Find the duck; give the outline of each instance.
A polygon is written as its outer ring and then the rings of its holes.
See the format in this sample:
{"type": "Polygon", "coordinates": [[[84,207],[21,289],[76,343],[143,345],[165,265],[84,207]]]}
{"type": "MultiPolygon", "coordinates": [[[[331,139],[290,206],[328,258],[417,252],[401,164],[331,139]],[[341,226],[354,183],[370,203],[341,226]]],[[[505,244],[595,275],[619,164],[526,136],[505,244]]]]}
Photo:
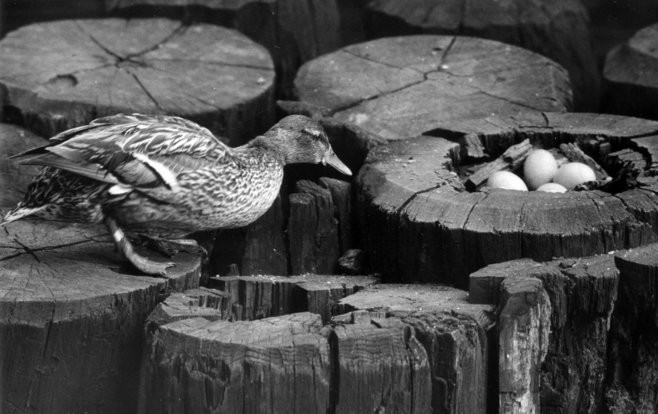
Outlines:
{"type": "Polygon", "coordinates": [[[85,125],[70,129],[53,136],[48,144],[11,156],[23,164],[43,167],[29,185],[22,201],[4,216],[1,225],[28,217],[37,217],[41,219],[105,225],[120,253],[139,271],[147,275],[162,276],[176,263],[152,260],[136,252],[134,243],[140,239],[190,244],[189,234],[200,231],[243,227],[255,221],[267,211],[278,196],[286,165],[304,163],[327,165],[350,177],[351,171],[336,155],[322,126],[316,121],[303,115],[291,115],[282,119],[263,134],[238,147],[229,147],[207,129],[187,119],[168,115],[118,114],[96,119],[85,125]]]}

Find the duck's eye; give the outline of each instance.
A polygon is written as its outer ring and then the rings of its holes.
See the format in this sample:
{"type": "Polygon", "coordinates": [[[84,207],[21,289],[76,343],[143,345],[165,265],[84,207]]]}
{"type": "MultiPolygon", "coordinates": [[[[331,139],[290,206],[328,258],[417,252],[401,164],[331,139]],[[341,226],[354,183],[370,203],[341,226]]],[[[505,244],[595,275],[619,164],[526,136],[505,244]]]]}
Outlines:
{"type": "Polygon", "coordinates": [[[304,128],[303,131],[304,132],[317,138],[321,136],[321,131],[316,129],[310,128],[304,128]]]}

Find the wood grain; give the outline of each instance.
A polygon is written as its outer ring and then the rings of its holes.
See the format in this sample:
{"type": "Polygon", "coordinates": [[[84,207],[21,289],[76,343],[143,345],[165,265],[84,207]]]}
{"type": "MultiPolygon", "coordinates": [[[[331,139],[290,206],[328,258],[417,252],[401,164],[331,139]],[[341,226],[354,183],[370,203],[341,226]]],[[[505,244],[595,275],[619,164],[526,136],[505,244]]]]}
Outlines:
{"type": "Polygon", "coordinates": [[[320,316],[312,313],[297,313],[254,321],[229,322],[221,320],[212,322],[202,318],[185,319],[160,326],[150,339],[141,381],[139,413],[209,413],[213,412],[276,413],[326,413],[330,392],[330,355],[328,342],[320,331],[322,327],[320,316]]]}
{"type": "Polygon", "coordinates": [[[499,412],[515,414],[538,413],[542,411],[538,386],[540,382],[540,369],[548,349],[548,337],[550,330],[551,303],[541,281],[533,278],[508,278],[501,283],[501,309],[498,316],[499,344],[498,364],[499,376],[499,412]]]}
{"type": "Polygon", "coordinates": [[[104,0],[106,4],[108,9],[130,17],[141,16],[145,17],[162,16],[209,23],[234,28],[265,47],[273,57],[277,71],[278,92],[280,96],[290,96],[294,75],[300,64],[319,55],[330,52],[345,44],[345,31],[349,30],[350,22],[341,16],[344,8],[339,7],[340,0],[317,0],[300,2],[291,0],[104,0]]]}
{"type": "MultiPolygon", "coordinates": [[[[489,346],[495,348],[494,343],[491,314],[493,306],[468,303],[468,292],[441,285],[420,285],[383,284],[370,286],[341,300],[335,309],[337,313],[349,311],[349,313],[333,317],[334,322],[355,324],[353,328],[343,325],[338,327],[349,332],[349,328],[382,333],[373,327],[389,330],[393,327],[409,329],[408,343],[418,342],[427,355],[431,380],[431,389],[421,388],[422,393],[431,393],[430,407],[425,407],[417,412],[453,412],[486,413],[493,406],[487,395],[494,387],[495,378],[489,377],[489,346]]],[[[371,344],[372,350],[377,348],[376,334],[359,333],[358,338],[364,337],[365,344],[371,344]]],[[[351,353],[344,356],[339,352],[339,358],[348,359],[345,364],[350,366],[351,353]]],[[[360,405],[361,412],[372,411],[372,405],[360,405]]],[[[422,403],[422,399],[413,405],[415,410],[422,403]]],[[[368,345],[359,345],[363,350],[368,345]]]]}
{"type": "MultiPolygon", "coordinates": [[[[117,255],[104,228],[49,222],[20,221],[6,225],[0,232],[0,389],[2,396],[0,412],[66,412],[133,413],[137,403],[137,377],[141,358],[144,320],[159,301],[170,292],[198,286],[201,262],[200,255],[182,254],[175,257],[176,266],[169,269],[165,279],[140,276],[117,255]]],[[[151,256],[155,260],[167,260],[151,256]]]]}
{"type": "Polygon", "coordinates": [[[655,345],[658,338],[658,308],[657,304],[658,286],[658,245],[652,244],[641,248],[618,252],[615,256],[615,264],[619,270],[619,290],[617,302],[612,315],[610,349],[608,356],[610,378],[606,395],[606,408],[612,412],[619,411],[650,412],[658,407],[658,401],[656,369],[658,365],[658,353],[655,345]]]}
{"type": "Polygon", "coordinates": [[[571,108],[571,93],[567,73],[562,67],[543,57],[520,48],[488,40],[454,36],[438,36],[423,35],[379,39],[346,47],[308,62],[301,67],[294,82],[299,101],[324,109],[333,119],[354,124],[369,132],[389,140],[413,137],[450,120],[481,119],[494,114],[514,114],[525,111],[564,111],[571,108]]]}
{"type": "Polygon", "coordinates": [[[88,122],[97,117],[122,112],[135,112],[178,115],[201,123],[233,144],[243,143],[270,125],[273,120],[273,91],[274,73],[272,61],[267,51],[237,32],[211,25],[184,26],[179,22],[163,19],[128,20],[120,19],[99,19],[95,20],[70,20],[26,26],[7,35],[0,43],[0,82],[6,89],[4,118],[19,122],[42,136],[51,136],[57,132],[88,122]]]}
{"type": "Polygon", "coordinates": [[[306,274],[292,277],[266,275],[252,276],[238,276],[218,277],[210,279],[210,286],[223,292],[228,296],[227,308],[231,311],[230,319],[239,320],[251,320],[303,311],[313,312],[321,315],[324,322],[327,322],[339,300],[368,286],[378,283],[379,279],[373,276],[342,276],[306,274]]]}
{"type": "MultiPolygon", "coordinates": [[[[610,323],[612,313],[616,303],[619,272],[615,266],[613,255],[600,255],[575,259],[562,259],[541,263],[528,259],[522,259],[490,265],[471,274],[470,279],[469,298],[471,302],[497,304],[499,308],[503,306],[503,283],[513,283],[536,284],[538,280],[550,300],[550,333],[543,363],[531,366],[533,379],[541,378],[540,385],[535,387],[533,398],[535,406],[540,402],[541,412],[556,413],[601,412],[605,406],[605,388],[608,381],[608,362],[610,323]]],[[[526,368],[508,365],[510,378],[518,378],[526,374],[513,371],[526,368]]],[[[509,352],[501,346],[501,352],[509,352]]],[[[536,331],[533,335],[543,334],[536,331]]]]}
{"type": "Polygon", "coordinates": [[[420,34],[462,35],[490,39],[519,46],[545,56],[557,62],[568,70],[574,93],[574,106],[580,111],[594,111],[598,109],[600,96],[600,75],[590,41],[588,13],[580,2],[575,0],[561,0],[552,2],[548,9],[541,0],[491,1],[458,1],[414,0],[402,2],[391,0],[369,1],[364,10],[367,37],[420,34]]]}

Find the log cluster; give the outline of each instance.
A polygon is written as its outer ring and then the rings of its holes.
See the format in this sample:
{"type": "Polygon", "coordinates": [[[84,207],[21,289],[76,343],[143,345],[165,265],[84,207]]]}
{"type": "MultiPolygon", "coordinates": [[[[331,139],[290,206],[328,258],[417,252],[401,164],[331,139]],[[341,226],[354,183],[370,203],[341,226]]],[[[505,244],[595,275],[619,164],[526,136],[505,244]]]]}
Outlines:
{"type": "Polygon", "coordinates": [[[206,126],[232,144],[242,143],[273,123],[274,68],[268,51],[237,32],[212,25],[183,26],[180,22],[163,19],[126,20],[122,19],[102,19],[97,20],[70,20],[27,26],[8,34],[0,43],[0,83],[3,87],[4,117],[46,137],[66,129],[86,123],[97,117],[119,112],[179,115],[206,126]]]}
{"type": "Polygon", "coordinates": [[[357,212],[371,266],[382,273],[386,281],[413,280],[446,282],[466,287],[468,274],[488,264],[524,257],[545,261],[557,257],[581,257],[645,244],[658,239],[658,201],[655,191],[658,181],[646,160],[655,160],[657,155],[655,142],[658,135],[658,123],[641,119],[589,114],[528,113],[512,118],[490,117],[484,120],[446,124],[422,137],[390,143],[373,149],[357,179],[357,212]],[[566,142],[578,142],[595,152],[609,153],[610,148],[635,153],[642,162],[638,187],[612,194],[599,191],[581,191],[562,194],[500,190],[481,192],[466,191],[460,176],[454,172],[462,164],[460,143],[465,134],[476,134],[490,157],[496,157],[513,144],[527,138],[535,145],[550,148],[566,142]]]}
{"type": "Polygon", "coordinates": [[[588,14],[579,0],[561,0],[553,2],[548,10],[541,0],[516,0],[503,2],[488,0],[473,3],[465,0],[457,2],[444,2],[433,0],[417,0],[401,2],[394,0],[376,0],[368,2],[365,8],[365,29],[367,37],[384,37],[397,35],[426,34],[461,35],[490,39],[516,45],[546,56],[559,63],[568,70],[574,93],[574,106],[581,111],[598,110],[600,94],[600,75],[590,41],[588,14]]]}
{"type": "Polygon", "coordinates": [[[217,278],[215,282],[223,291],[197,290],[173,295],[160,305],[152,317],[146,359],[143,366],[140,394],[140,412],[322,412],[353,413],[385,411],[415,413],[438,412],[484,413],[494,405],[487,398],[489,384],[488,369],[490,345],[494,332],[490,314],[492,306],[467,303],[467,292],[441,286],[399,285],[373,285],[348,296],[351,277],[312,276],[288,278],[264,277],[217,278]],[[247,315],[266,318],[253,321],[240,320],[226,310],[236,308],[227,304],[238,297],[246,304],[255,300],[275,306],[247,315]],[[294,305],[304,302],[295,298],[295,285],[305,290],[308,297],[320,292],[337,294],[335,302],[309,301],[307,310],[294,305]],[[325,326],[321,314],[342,313],[325,326]],[[340,293],[340,282],[349,288],[340,293]],[[277,315],[278,311],[295,313],[277,315]]]}

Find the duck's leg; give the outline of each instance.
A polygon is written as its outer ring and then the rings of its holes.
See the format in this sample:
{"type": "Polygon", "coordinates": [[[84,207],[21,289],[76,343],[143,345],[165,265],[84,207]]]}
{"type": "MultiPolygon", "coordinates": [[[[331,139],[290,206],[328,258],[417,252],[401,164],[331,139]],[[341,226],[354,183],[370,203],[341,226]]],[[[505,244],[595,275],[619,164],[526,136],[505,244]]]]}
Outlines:
{"type": "Polygon", "coordinates": [[[106,216],[104,222],[113,238],[119,250],[137,269],[146,274],[151,275],[165,276],[166,269],[175,265],[173,262],[167,262],[165,263],[153,261],[142,256],[136,253],[133,246],[122,229],[118,225],[115,220],[110,217],[106,216]]]}
{"type": "Polygon", "coordinates": [[[207,254],[206,249],[198,244],[197,240],[191,239],[167,239],[151,236],[141,235],[146,242],[146,245],[154,250],[155,250],[170,258],[175,256],[181,251],[189,253],[197,253],[200,249],[206,256],[207,254]]]}

